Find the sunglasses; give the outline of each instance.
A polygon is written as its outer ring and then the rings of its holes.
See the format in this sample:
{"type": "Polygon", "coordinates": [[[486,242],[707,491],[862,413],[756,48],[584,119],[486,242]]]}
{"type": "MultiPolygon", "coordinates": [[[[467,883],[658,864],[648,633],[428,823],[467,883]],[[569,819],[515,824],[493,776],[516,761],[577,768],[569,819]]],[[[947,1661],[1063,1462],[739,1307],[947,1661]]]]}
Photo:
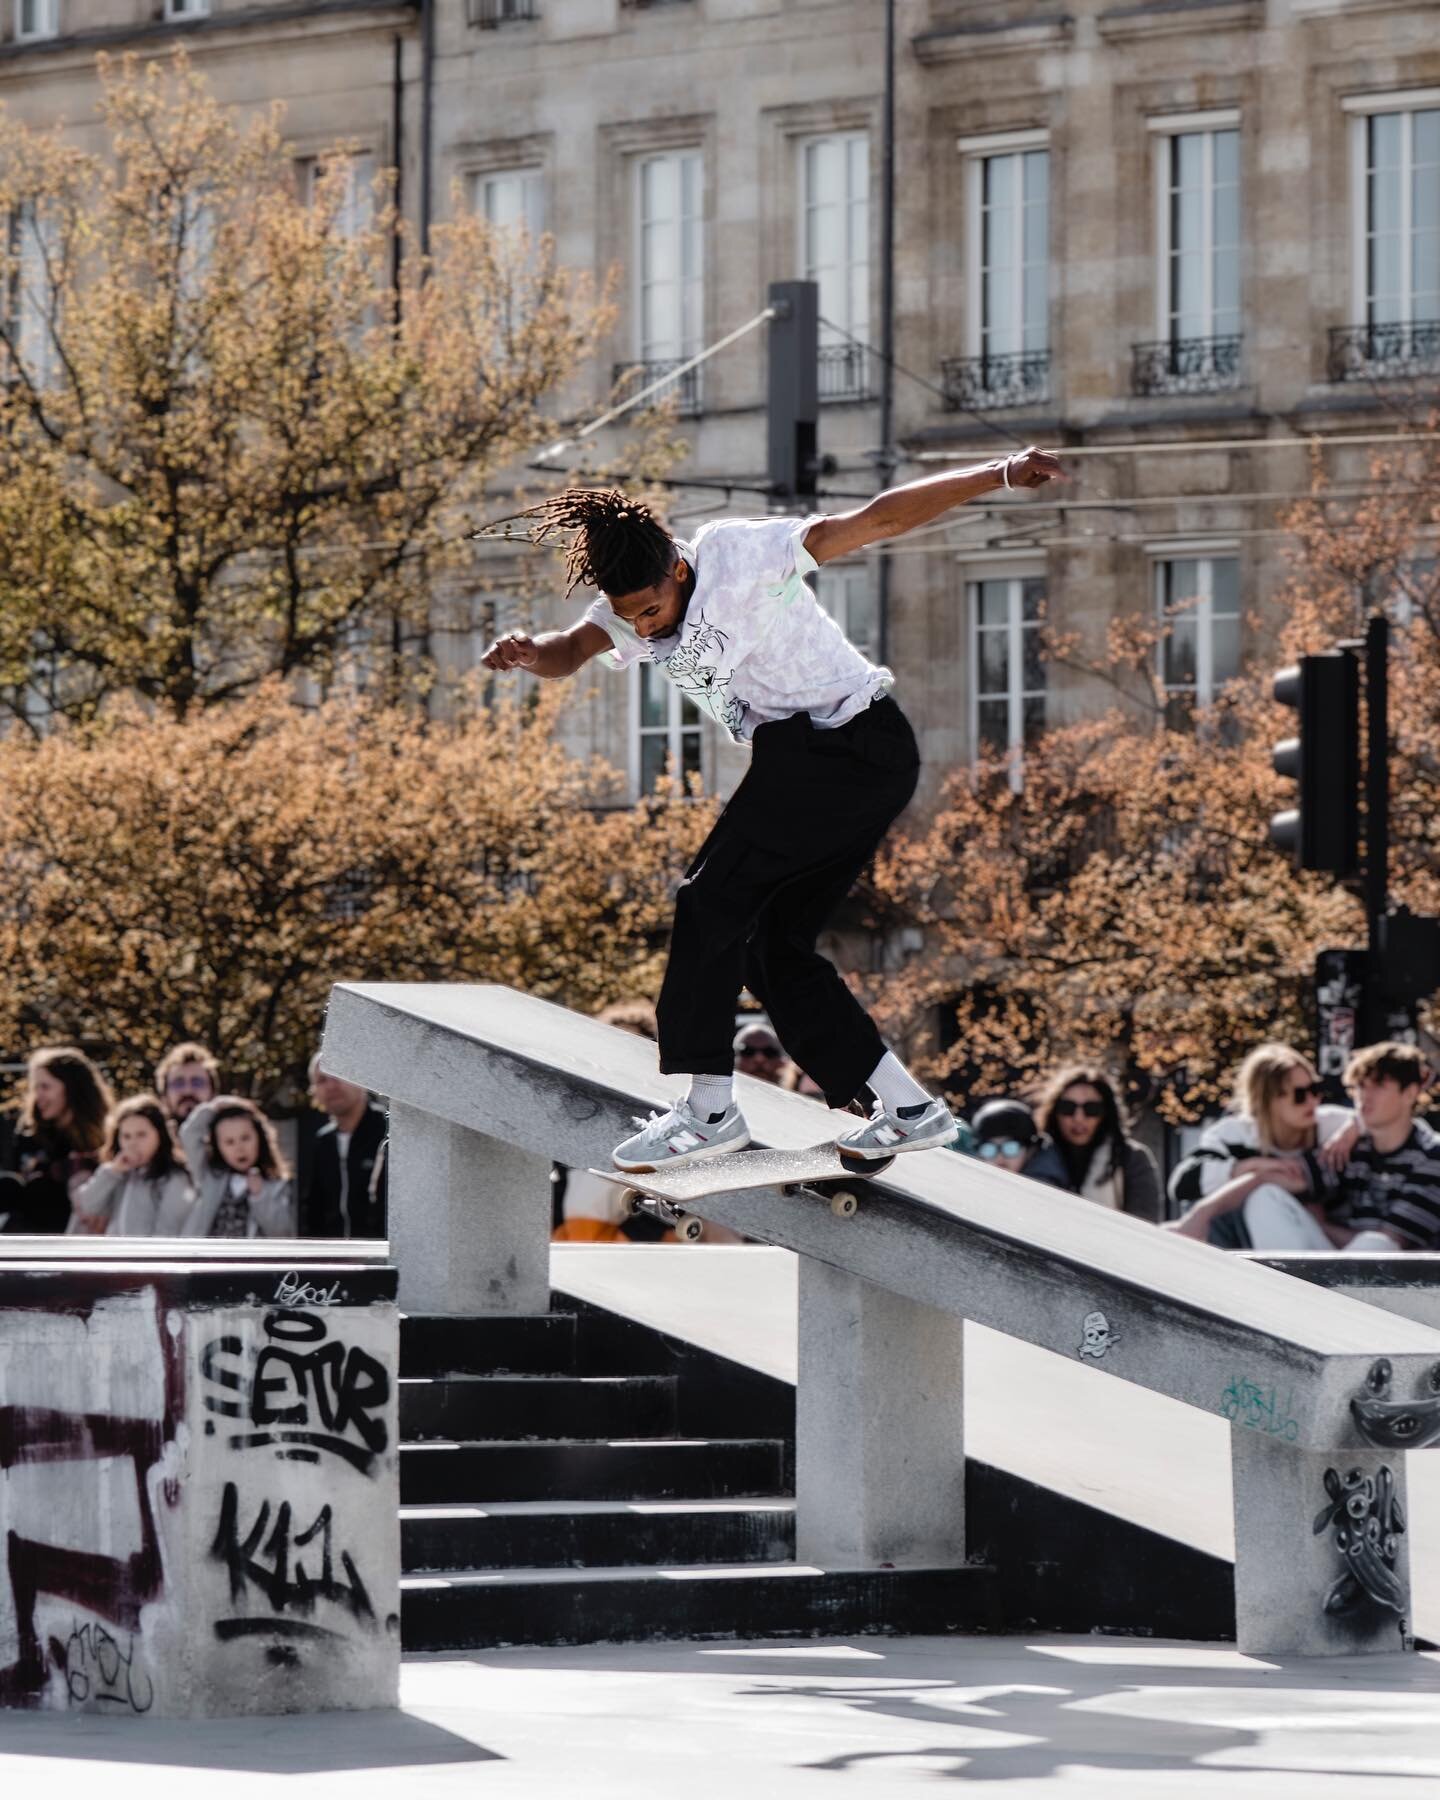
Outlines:
{"type": "Polygon", "coordinates": [[[782,1056],[782,1052],[778,1047],[761,1045],[744,1045],[740,1050],[738,1054],[745,1057],[761,1057],[769,1059],[778,1059],[782,1056]]]}
{"type": "Polygon", "coordinates": [[[1102,1101],[1080,1101],[1061,1099],[1055,1103],[1054,1111],[1058,1117],[1067,1118],[1079,1114],[1088,1119],[1098,1120],[1103,1117],[1105,1109],[1102,1101]]]}
{"type": "Polygon", "coordinates": [[[1286,1097],[1295,1104],[1305,1104],[1312,1098],[1318,1101],[1322,1098],[1322,1089],[1319,1083],[1306,1084],[1302,1083],[1294,1086],[1286,1097]]]}
{"type": "Polygon", "coordinates": [[[977,1154],[982,1160],[995,1161],[999,1156],[1014,1157],[1021,1155],[1029,1146],[1013,1139],[998,1141],[987,1141],[977,1146],[977,1154]]]}
{"type": "Polygon", "coordinates": [[[188,1091],[203,1092],[208,1091],[212,1084],[210,1075],[203,1072],[193,1076],[171,1075],[166,1078],[166,1090],[180,1092],[188,1091]]]}

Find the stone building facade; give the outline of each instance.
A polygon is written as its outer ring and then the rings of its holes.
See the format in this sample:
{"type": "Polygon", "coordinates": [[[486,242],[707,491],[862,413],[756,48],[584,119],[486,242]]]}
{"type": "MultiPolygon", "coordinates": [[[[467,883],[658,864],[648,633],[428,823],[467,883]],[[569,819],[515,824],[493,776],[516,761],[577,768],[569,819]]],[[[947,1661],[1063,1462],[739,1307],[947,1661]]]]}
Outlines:
{"type": "MultiPolygon", "coordinates": [[[[1109,688],[1038,660],[1040,608],[1097,647],[1111,616],[1182,605],[1163,666],[1179,707],[1203,702],[1243,663],[1266,654],[1284,569],[1282,515],[1309,481],[1311,440],[1340,488],[1365,486],[1373,436],[1395,429],[1394,397],[1413,398],[1440,376],[1440,14],[1433,0],[1109,0],[896,0],[895,437],[900,479],[1040,441],[1070,448],[1074,478],[1059,496],[995,497],[894,548],[883,624],[876,557],[822,571],[820,596],[867,649],[882,641],[923,739],[929,785],[984,744],[1012,744],[1114,698],[1109,688]]],[[[92,129],[96,49],[156,51],[183,37],[220,94],[246,107],[283,99],[298,157],[345,137],[400,171],[401,202],[413,219],[460,203],[553,232],[563,262],[620,274],[613,339],[575,397],[577,419],[599,412],[619,367],[659,374],[754,318],[773,279],[821,281],[824,508],[844,509],[875,489],[879,456],[884,49],[883,0],[288,0],[5,0],[0,99],[23,117],[92,129]]],[[[680,534],[716,513],[764,510],[765,335],[755,329],[685,379],[679,396],[690,450],[671,498],[680,534]]],[[[661,684],[596,671],[566,715],[575,748],[603,752],[640,790],[671,752],[723,792],[744,765],[661,684]]],[[[492,621],[532,615],[505,563],[479,552],[459,620],[438,621],[432,647],[449,681],[464,674],[492,621]]]]}

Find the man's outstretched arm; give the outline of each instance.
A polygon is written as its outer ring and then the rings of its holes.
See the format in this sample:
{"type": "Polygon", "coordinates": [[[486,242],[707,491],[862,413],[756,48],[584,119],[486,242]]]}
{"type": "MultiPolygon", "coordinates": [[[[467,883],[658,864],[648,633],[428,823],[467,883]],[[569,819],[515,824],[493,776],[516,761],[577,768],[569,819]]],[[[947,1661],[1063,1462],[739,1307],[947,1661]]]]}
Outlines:
{"type": "Polygon", "coordinates": [[[1064,477],[1059,459],[1051,453],[1034,447],[970,468],[924,478],[885,491],[857,510],[824,518],[811,527],[805,538],[806,548],[818,564],[851,554],[873,543],[899,536],[981,495],[1004,488],[1007,466],[1011,488],[1034,488],[1064,477]]]}
{"type": "Polygon", "coordinates": [[[566,631],[546,633],[537,638],[514,632],[496,640],[481,657],[482,665],[496,671],[520,670],[549,680],[571,676],[590,659],[612,649],[611,640],[602,628],[590,621],[582,621],[566,631]]]}

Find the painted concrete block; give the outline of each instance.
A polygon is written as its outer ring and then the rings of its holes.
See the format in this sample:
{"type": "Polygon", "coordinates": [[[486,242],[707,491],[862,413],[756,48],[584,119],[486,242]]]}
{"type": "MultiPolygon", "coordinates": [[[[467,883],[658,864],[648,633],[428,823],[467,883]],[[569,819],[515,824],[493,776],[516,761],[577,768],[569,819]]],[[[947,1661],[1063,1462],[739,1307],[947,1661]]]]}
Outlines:
{"type": "Polygon", "coordinates": [[[295,1712],[395,1705],[398,1691],[398,1314],[392,1269],[33,1264],[0,1267],[0,1706],[168,1716],[295,1712]]]}

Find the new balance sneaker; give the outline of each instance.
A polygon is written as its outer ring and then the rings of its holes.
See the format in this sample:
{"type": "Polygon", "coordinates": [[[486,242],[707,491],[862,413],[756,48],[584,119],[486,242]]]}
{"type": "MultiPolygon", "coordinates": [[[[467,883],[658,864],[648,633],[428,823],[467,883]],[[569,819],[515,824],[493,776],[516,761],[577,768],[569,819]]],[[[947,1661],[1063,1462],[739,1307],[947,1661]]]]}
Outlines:
{"type": "Polygon", "coordinates": [[[750,1143],[749,1129],[737,1104],[733,1103],[718,1120],[711,1121],[694,1114],[683,1097],[664,1114],[652,1113],[647,1120],[635,1119],[642,1129],[616,1147],[611,1158],[619,1170],[637,1173],[653,1172],[683,1160],[704,1160],[742,1149],[750,1143]]]}
{"type": "Polygon", "coordinates": [[[958,1125],[941,1099],[932,1099],[927,1106],[909,1118],[887,1110],[878,1101],[866,1122],[839,1135],[836,1145],[842,1156],[868,1161],[882,1161],[900,1153],[953,1143],[958,1134],[958,1125]]]}

